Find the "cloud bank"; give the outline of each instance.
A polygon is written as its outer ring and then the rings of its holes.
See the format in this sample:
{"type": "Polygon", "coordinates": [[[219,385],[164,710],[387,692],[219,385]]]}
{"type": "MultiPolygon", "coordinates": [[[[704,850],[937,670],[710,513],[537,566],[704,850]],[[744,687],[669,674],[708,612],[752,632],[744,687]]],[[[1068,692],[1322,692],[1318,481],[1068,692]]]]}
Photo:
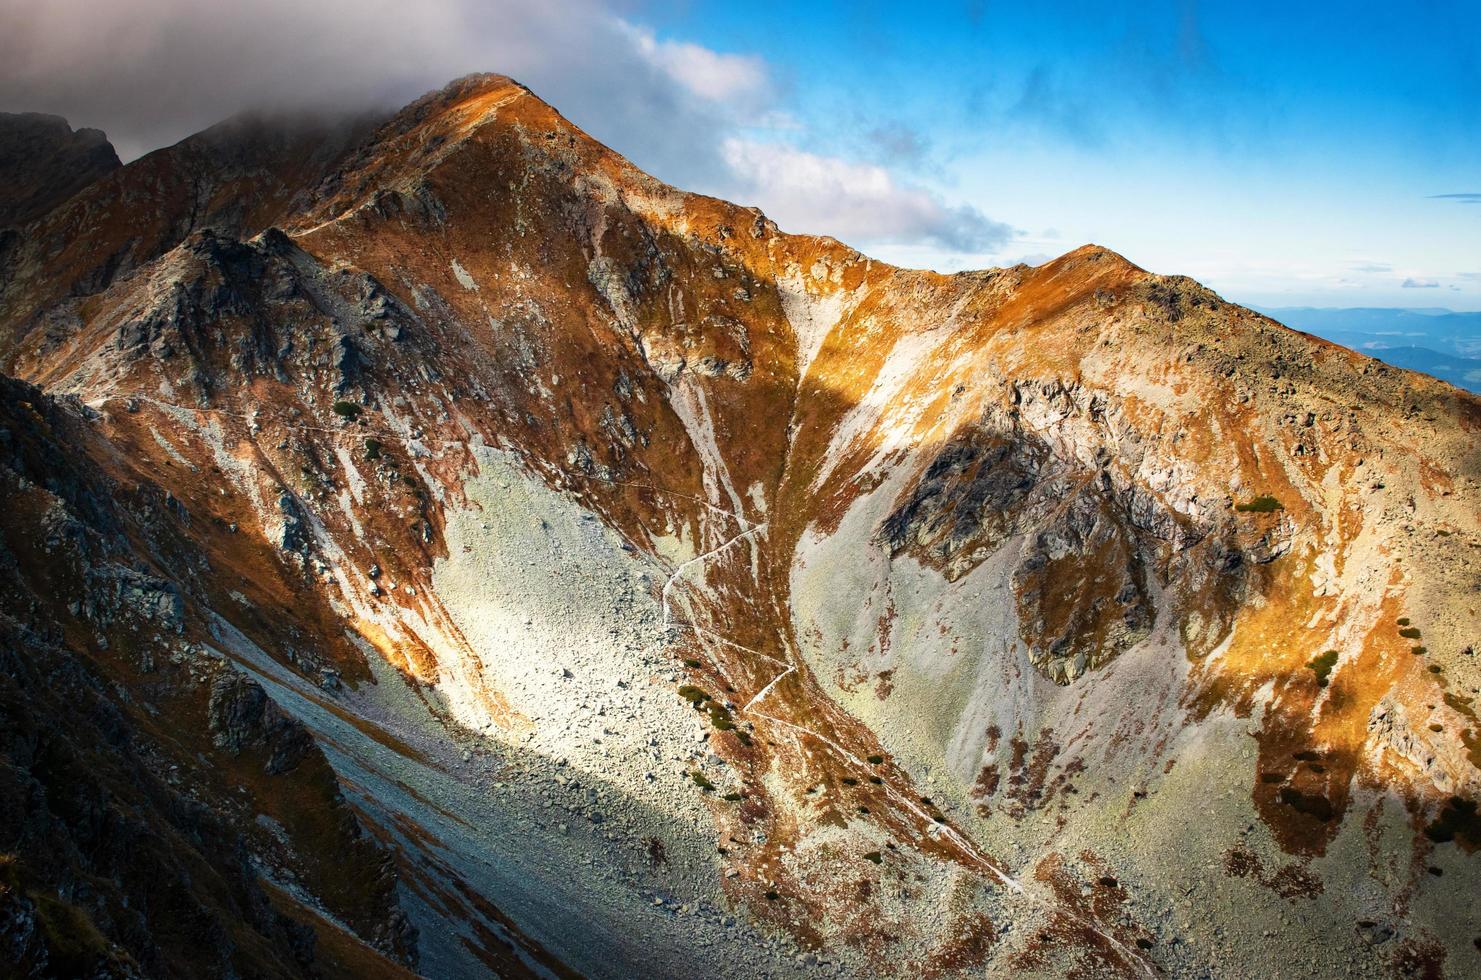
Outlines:
{"type": "Polygon", "coordinates": [[[788,230],[831,234],[857,244],[906,242],[979,252],[1011,235],[1008,228],[872,165],[806,152],[781,141],[798,139],[764,59],[659,36],[631,18],[631,10],[595,0],[355,0],[246,0],[232,4],[180,0],[0,0],[0,111],[49,111],[107,132],[125,160],[170,143],[246,109],[343,111],[400,105],[465,73],[494,70],[517,78],[587,131],[665,181],[758,205],[788,230]]]}

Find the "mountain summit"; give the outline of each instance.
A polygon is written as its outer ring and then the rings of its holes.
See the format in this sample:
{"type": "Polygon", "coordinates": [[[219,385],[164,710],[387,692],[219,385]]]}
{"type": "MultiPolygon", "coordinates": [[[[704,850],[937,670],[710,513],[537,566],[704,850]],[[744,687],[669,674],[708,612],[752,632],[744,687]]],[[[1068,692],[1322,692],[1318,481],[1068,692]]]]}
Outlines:
{"type": "Polygon", "coordinates": [[[103,132],[93,129],[73,130],[62,117],[32,113],[16,114],[0,113],[0,173],[6,178],[0,190],[0,229],[26,223],[43,214],[84,187],[117,169],[121,163],[103,132]]]}
{"type": "Polygon", "coordinates": [[[1464,976],[1477,970],[1481,760],[1476,643],[1481,403],[1472,395],[1288,329],[1183,278],[1157,276],[1096,245],[1043,264],[947,275],[881,264],[833,240],[785,234],[757,210],[678,191],[638,171],[514,81],[488,74],[462,79],[388,117],[339,123],[236,120],[55,195],[2,240],[0,595],[0,781],[0,941],[23,971],[113,975],[1052,976],[1464,976]]]}

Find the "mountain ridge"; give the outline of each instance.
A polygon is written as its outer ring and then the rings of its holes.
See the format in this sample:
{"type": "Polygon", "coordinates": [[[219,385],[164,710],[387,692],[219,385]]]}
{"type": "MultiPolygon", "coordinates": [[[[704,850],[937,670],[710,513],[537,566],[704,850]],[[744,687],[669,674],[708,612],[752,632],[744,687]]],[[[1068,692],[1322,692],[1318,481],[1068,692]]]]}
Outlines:
{"type": "MultiPolygon", "coordinates": [[[[7,369],[74,403],[103,447],[83,451],[127,485],[154,486],[190,518],[182,532],[212,570],[180,583],[191,637],[248,676],[320,743],[355,810],[398,867],[398,899],[428,975],[468,975],[494,961],[609,975],[874,969],[886,961],[911,974],[1256,971],[1322,956],[1315,973],[1377,975],[1410,960],[1463,971],[1474,913],[1445,902],[1477,874],[1460,854],[1433,877],[1415,855],[1474,847],[1472,836],[1437,845],[1425,831],[1465,821],[1450,800],[1476,799],[1474,613],[1463,606],[1476,538],[1475,398],[1280,326],[1180,277],[1158,277],[1090,244],[1044,265],[947,275],[880,264],[836,241],[782,233],[757,210],[681,192],[641,173],[504,76],[474,76],[429,95],[361,136],[328,136],[303,160],[291,141],[244,182],[241,158],[180,151],[122,169],[27,228],[0,295],[7,369]],[[137,180],[148,191],[131,226],[106,225],[103,244],[74,241],[137,180]],[[198,176],[205,206],[181,215],[169,189],[198,176]],[[1176,831],[1193,807],[1208,810],[1197,841],[1176,831]]],[[[111,670],[109,653],[80,644],[73,656],[111,670]]]]}

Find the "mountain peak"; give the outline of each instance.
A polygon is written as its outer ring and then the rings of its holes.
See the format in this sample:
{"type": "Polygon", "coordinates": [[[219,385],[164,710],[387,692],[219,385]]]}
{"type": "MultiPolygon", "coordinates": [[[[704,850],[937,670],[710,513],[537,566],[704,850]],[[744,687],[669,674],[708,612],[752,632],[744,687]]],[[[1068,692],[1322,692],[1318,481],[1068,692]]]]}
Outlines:
{"type": "Polygon", "coordinates": [[[23,225],[38,218],[85,187],[121,166],[114,149],[101,130],[85,128],[73,130],[67,120],[60,116],[37,113],[0,113],[0,228],[23,225]]]}

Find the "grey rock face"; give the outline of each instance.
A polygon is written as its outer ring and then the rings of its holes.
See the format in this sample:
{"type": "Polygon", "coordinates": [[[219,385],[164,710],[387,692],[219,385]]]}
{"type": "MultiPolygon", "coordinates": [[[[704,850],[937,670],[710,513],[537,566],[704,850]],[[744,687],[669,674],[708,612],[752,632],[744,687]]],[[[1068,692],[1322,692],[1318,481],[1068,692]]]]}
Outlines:
{"type": "Polygon", "coordinates": [[[82,610],[91,621],[100,625],[109,625],[123,618],[132,617],[155,624],[177,634],[184,630],[184,603],[177,587],[174,583],[116,564],[89,570],[88,579],[89,590],[82,610]]]}
{"type": "Polygon", "coordinates": [[[312,747],[311,737],[301,723],[283,713],[258,684],[241,674],[229,672],[217,676],[212,683],[209,704],[210,727],[214,745],[236,754],[248,748],[263,748],[270,753],[265,768],[269,774],[275,775],[292,770],[312,747]]]}
{"type": "MultiPolygon", "coordinates": [[[[1271,561],[1288,551],[1293,528],[1282,518],[1257,538],[1241,531],[1224,500],[1201,499],[1192,483],[1141,441],[1115,401],[1078,383],[1004,381],[1004,402],[987,408],[976,428],[943,446],[875,533],[892,556],[908,549],[955,581],[1016,540],[1021,550],[1012,579],[1022,635],[1035,668],[1062,685],[1114,658],[1149,635],[1159,614],[1155,594],[1171,586],[1188,594],[1218,591],[1238,597],[1253,566],[1271,561]]],[[[1211,613],[1200,619],[1204,631],[1217,632],[1226,625],[1211,613]]],[[[1218,602],[1201,604],[1217,612],[1218,602]]]]}

